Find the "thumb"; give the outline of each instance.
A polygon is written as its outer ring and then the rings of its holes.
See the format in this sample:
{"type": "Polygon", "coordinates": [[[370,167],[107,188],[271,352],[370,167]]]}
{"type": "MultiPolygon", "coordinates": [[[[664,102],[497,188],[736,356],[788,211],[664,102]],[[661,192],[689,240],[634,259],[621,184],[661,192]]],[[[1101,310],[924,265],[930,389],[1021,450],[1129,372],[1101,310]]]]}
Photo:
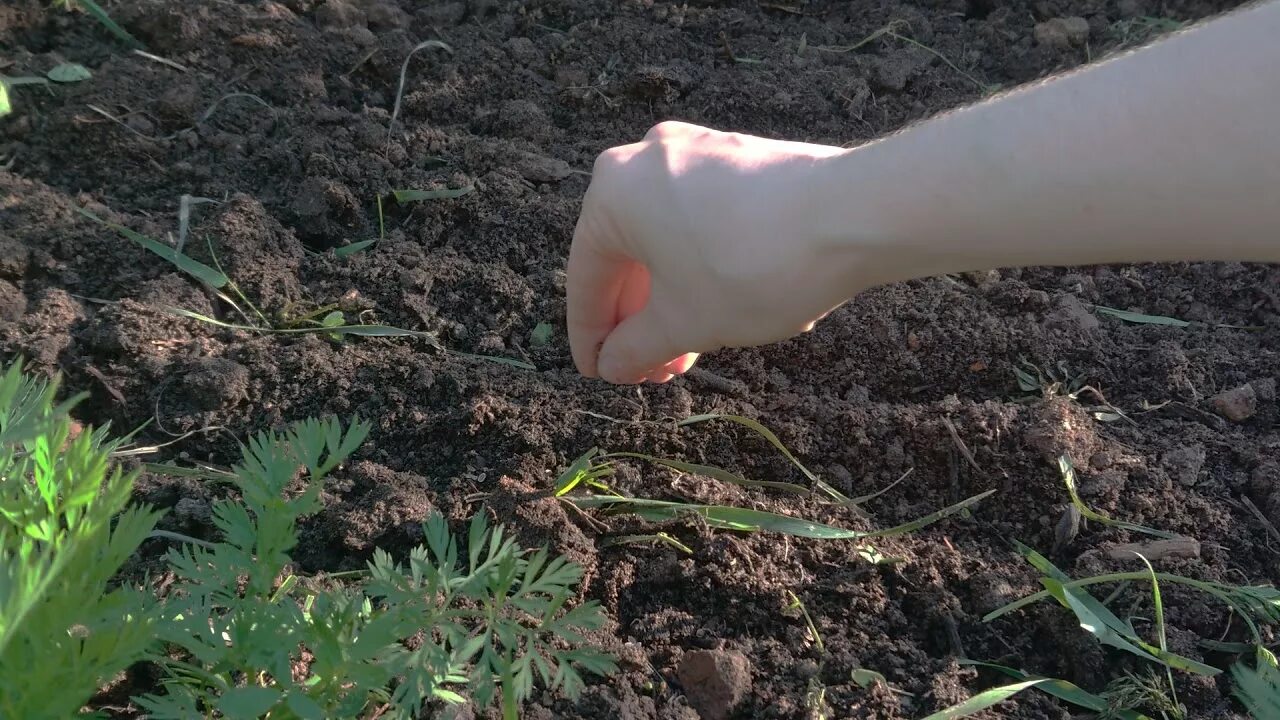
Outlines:
{"type": "Polygon", "coordinates": [[[670,327],[661,321],[652,301],[641,310],[623,320],[606,338],[600,350],[598,368],[601,378],[614,384],[634,384],[642,382],[649,373],[660,369],[683,354],[684,350],[675,346],[671,339],[670,327]]]}

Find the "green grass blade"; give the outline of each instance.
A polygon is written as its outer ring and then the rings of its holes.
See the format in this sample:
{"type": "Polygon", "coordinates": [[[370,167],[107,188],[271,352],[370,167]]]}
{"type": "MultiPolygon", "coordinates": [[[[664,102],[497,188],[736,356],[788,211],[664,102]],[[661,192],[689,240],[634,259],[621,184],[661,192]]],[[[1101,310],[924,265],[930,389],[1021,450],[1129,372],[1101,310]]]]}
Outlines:
{"type": "Polygon", "coordinates": [[[145,46],[127,31],[116,23],[95,0],[75,0],[78,5],[94,18],[120,40],[132,48],[140,49],[145,46]]]}
{"type": "Polygon", "coordinates": [[[1078,493],[1077,477],[1073,464],[1065,454],[1059,457],[1060,471],[1072,502],[1082,515],[1089,519],[1105,525],[1166,539],[1177,539],[1179,535],[1123,521],[1115,520],[1096,511],[1086,505],[1078,493]]]}
{"type": "Polygon", "coordinates": [[[1178,327],[1189,327],[1191,322],[1164,316],[1149,315],[1107,307],[1094,305],[1094,310],[1101,314],[1119,319],[1126,322],[1138,324],[1148,324],[1178,327]]]}
{"type": "Polygon", "coordinates": [[[196,312],[173,306],[163,306],[163,310],[171,314],[228,329],[269,334],[316,334],[370,337],[411,337],[424,340],[437,349],[455,355],[533,370],[537,368],[528,363],[511,358],[474,354],[448,349],[441,344],[433,333],[416,331],[379,324],[301,327],[297,328],[265,328],[224,322],[196,312]]]}
{"type": "Polygon", "coordinates": [[[992,707],[1029,688],[1046,683],[1045,679],[1033,679],[989,689],[959,704],[930,715],[922,720],[951,720],[969,716],[981,711],[992,707]]]}
{"type": "Polygon", "coordinates": [[[1081,587],[1073,586],[1069,577],[1043,556],[1018,542],[1018,550],[1045,576],[1040,581],[1051,595],[1076,615],[1082,628],[1091,633],[1102,643],[1126,651],[1153,662],[1200,675],[1212,676],[1222,673],[1219,669],[1150,645],[1134,634],[1129,626],[1119,619],[1114,613],[1081,587]]]}
{"type": "MultiPolygon", "coordinates": [[[[1165,619],[1162,595],[1156,572],[1148,559],[1140,553],[1135,553],[1147,568],[1152,586],[1152,592],[1155,617],[1155,627],[1158,640],[1158,648],[1162,655],[1168,653],[1165,619]]],[[[1171,668],[1166,664],[1166,676],[1174,706],[1180,706],[1177,696],[1171,668]]]]}
{"type": "Polygon", "coordinates": [[[596,496],[573,497],[568,500],[582,508],[607,508],[614,511],[630,512],[651,521],[671,520],[686,514],[697,514],[713,527],[749,532],[760,531],[774,532],[805,538],[830,540],[896,536],[916,530],[961,511],[994,492],[989,491],[914,521],[885,530],[857,531],[764,511],[728,506],[694,504],[639,498],[596,496]]]}
{"type": "Polygon", "coordinates": [[[288,328],[264,328],[225,322],[196,312],[173,306],[162,306],[165,311],[178,316],[229,329],[270,334],[342,334],[375,337],[420,337],[436,343],[436,338],[431,333],[409,330],[382,325],[347,325],[328,327],[320,325],[312,327],[288,328]]]}
{"type": "Polygon", "coordinates": [[[73,83],[85,81],[92,78],[92,73],[84,66],[78,63],[61,63],[50,70],[46,73],[46,77],[51,81],[61,83],[73,83]]]}
{"type": "Polygon", "coordinates": [[[723,420],[739,424],[752,430],[766,440],[776,448],[804,474],[810,481],[817,481],[819,478],[800,462],[772,431],[756,420],[742,416],[726,414],[702,414],[688,417],[678,422],[677,426],[681,427],[714,420],[723,420]]]}
{"type": "Polygon", "coordinates": [[[723,420],[735,423],[751,429],[775,447],[813,483],[817,489],[826,494],[840,504],[856,506],[855,502],[827,483],[801,463],[771,430],[756,420],[742,416],[726,414],[701,414],[686,418],[678,423],[679,427],[715,420],[723,420]]]}
{"type": "Polygon", "coordinates": [[[917,519],[891,528],[867,532],[863,537],[890,537],[907,534],[923,528],[946,518],[961,513],[997,491],[992,489],[966,499],[930,514],[917,519]]]}
{"type": "Polygon", "coordinates": [[[153,474],[175,477],[187,477],[224,482],[233,482],[236,477],[235,473],[207,468],[192,468],[160,463],[142,463],[142,469],[153,474]]]}
{"type": "Polygon", "coordinates": [[[867,536],[865,532],[846,529],[793,517],[762,511],[728,506],[702,505],[649,499],[602,496],[579,496],[566,499],[581,508],[604,508],[616,512],[629,512],[651,521],[662,521],[676,519],[685,515],[698,515],[712,527],[749,532],[766,531],[807,538],[825,540],[856,539],[867,536]]]}
{"type": "Polygon", "coordinates": [[[613,474],[613,469],[607,464],[597,464],[596,459],[601,456],[598,448],[593,448],[574,460],[558,477],[555,484],[555,496],[560,497],[574,489],[582,483],[613,474]]]}
{"type": "Polygon", "coordinates": [[[1256,669],[1250,668],[1242,662],[1238,662],[1230,668],[1233,679],[1233,693],[1249,711],[1254,718],[1261,720],[1280,717],[1280,668],[1275,655],[1261,645],[1257,649],[1256,669]]]}
{"type": "Polygon", "coordinates": [[[4,117],[12,112],[12,106],[10,101],[7,83],[0,81],[0,117],[4,117]]]}
{"type": "Polygon", "coordinates": [[[771,488],[807,496],[812,491],[802,486],[785,482],[749,480],[742,476],[727,470],[715,466],[691,463],[676,460],[661,458],[645,454],[626,452],[613,452],[602,457],[607,458],[631,458],[643,460],[664,466],[685,473],[710,477],[721,481],[746,487],[771,488]]]}
{"type": "Polygon", "coordinates": [[[506,365],[526,370],[537,370],[536,366],[530,363],[512,358],[464,352],[437,345],[442,350],[453,355],[477,360],[481,360],[498,364],[506,365]]]}
{"type": "Polygon", "coordinates": [[[606,538],[600,542],[600,547],[606,547],[633,544],[650,544],[655,545],[659,543],[667,544],[683,553],[693,555],[693,550],[668,533],[660,532],[652,535],[628,535],[606,538]]]}
{"type": "MultiPolygon", "coordinates": [[[[1065,680],[1041,677],[1013,668],[993,663],[970,660],[959,660],[957,664],[985,668],[999,672],[1019,681],[1035,680],[1037,679],[1045,681],[1037,689],[1079,707],[1097,712],[1107,711],[1107,702],[1105,698],[1091,693],[1065,680]]],[[[1116,720],[1151,720],[1148,716],[1129,710],[1112,711],[1116,720]]]]}
{"type": "Polygon", "coordinates": [[[393,190],[392,195],[398,203],[405,203],[444,199],[452,199],[462,197],[474,191],[473,186],[458,188],[448,188],[432,190],[419,190],[411,189],[393,190]]]}
{"type": "Polygon", "coordinates": [[[227,285],[229,280],[225,274],[185,255],[172,248],[125,227],[109,222],[82,208],[76,208],[78,213],[99,224],[114,230],[121,235],[169,262],[177,268],[210,287],[220,289],[227,285]]]}
{"type": "Polygon", "coordinates": [[[335,255],[340,258],[345,258],[361,251],[371,246],[377,241],[373,239],[369,239],[339,247],[334,250],[335,255]]]}

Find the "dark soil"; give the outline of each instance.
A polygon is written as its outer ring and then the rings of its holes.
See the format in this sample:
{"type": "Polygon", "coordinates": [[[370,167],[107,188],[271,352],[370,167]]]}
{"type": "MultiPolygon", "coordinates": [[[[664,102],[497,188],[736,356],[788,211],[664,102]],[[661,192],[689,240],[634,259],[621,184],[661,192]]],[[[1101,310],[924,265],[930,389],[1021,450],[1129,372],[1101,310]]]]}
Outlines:
{"type": "MultiPolygon", "coordinates": [[[[1275,391],[1280,343],[1280,269],[1236,264],[1005,270],[907,283],[864,293],[803,339],[705,358],[702,372],[663,387],[613,388],[575,374],[563,331],[563,263],[593,156],[670,118],[788,139],[853,144],[982,96],[978,83],[1012,87],[1141,41],[1163,27],[1146,16],[1193,20],[1236,4],[1172,0],[666,2],[654,0],[252,0],[130,0],[109,5],[112,16],[176,68],[128,52],[89,17],[49,10],[47,0],[7,0],[0,9],[0,73],[37,76],[65,59],[93,69],[89,83],[15,89],[16,113],[0,123],[0,351],[90,393],[80,419],[142,431],[147,443],[205,429],[168,446],[153,459],[231,464],[240,437],[312,415],[359,415],[375,423],[371,439],[331,482],[324,511],[305,525],[296,557],[305,570],[358,568],[379,545],[399,554],[418,541],[419,522],[436,507],[458,524],[481,510],[586,567],[585,596],[601,599],[614,623],[598,641],[623,658],[621,674],[592,683],[579,702],[539,693],[525,710],[527,718],[698,718],[816,718],[810,690],[824,685],[829,718],[918,718],[1001,680],[956,663],[964,655],[1071,680],[1092,691],[1138,666],[1131,656],[1101,648],[1064,609],[1047,603],[984,625],[983,613],[1039,587],[1011,540],[1051,552],[1067,495],[1054,458],[1064,452],[1076,460],[1086,501],[1107,514],[1198,538],[1200,558],[1159,560],[1162,570],[1238,583],[1278,582],[1277,547],[1244,500],[1280,525],[1280,438],[1275,391]],[[764,480],[804,481],[769,445],[737,426],[711,423],[675,431],[667,420],[701,412],[735,412],[762,420],[809,466],[851,496],[873,492],[912,469],[910,478],[866,506],[873,520],[806,500],[638,466],[623,467],[616,485],[633,494],[740,504],[856,527],[892,526],[991,488],[1000,490],[972,513],[876,546],[901,563],[875,566],[858,556],[856,544],[709,531],[689,521],[665,527],[692,549],[606,545],[610,535],[653,531],[637,521],[606,517],[607,532],[541,494],[569,461],[593,446],[720,464],[764,480]],[[207,261],[211,245],[229,274],[265,314],[287,319],[336,303],[352,318],[435,332],[449,349],[529,360],[536,372],[440,352],[419,340],[265,336],[216,328],[163,313],[168,304],[238,322],[232,310],[159,258],[73,212],[78,206],[157,239],[175,238],[182,194],[218,200],[194,207],[187,251],[207,261]],[[1022,359],[1094,387],[1133,421],[1097,422],[1086,409],[1097,397],[1049,398],[1020,390],[1013,371],[1022,359]],[[385,206],[385,240],[344,260],[329,250],[379,235],[376,197],[393,189],[471,187],[458,199],[385,206]],[[1089,311],[1093,304],[1194,320],[1187,328],[1124,323],[1089,311]],[[435,37],[453,50],[423,49],[411,61],[400,116],[390,123],[400,65],[414,44],[435,37]],[[852,44],[898,19],[897,29],[945,56],[884,36],[847,53],[819,49],[852,44]],[[1079,44],[1036,23],[1074,15],[1088,20],[1088,39],[1079,44]],[[826,643],[820,654],[787,593],[801,598],[826,643]],[[882,672],[901,693],[852,681],[857,667],[882,672]],[[530,339],[539,322],[555,328],[549,344],[530,339]],[[1211,398],[1248,384],[1232,407],[1211,398]]],[[[1234,658],[1198,648],[1198,639],[1244,638],[1220,606],[1166,587],[1173,648],[1225,668],[1234,658]]],[[[162,527],[208,537],[207,500],[221,492],[190,480],[143,476],[140,498],[171,508],[162,527]]],[[[1106,547],[1143,538],[1093,524],[1056,549],[1055,560],[1072,575],[1141,567],[1106,558],[1106,547]]],[[[1194,718],[1242,718],[1226,679],[1182,679],[1178,692],[1194,718]]],[[[1032,693],[985,717],[1067,719],[1073,711],[1032,693]]],[[[1117,613],[1151,617],[1140,586],[1117,599],[1117,613]]]]}

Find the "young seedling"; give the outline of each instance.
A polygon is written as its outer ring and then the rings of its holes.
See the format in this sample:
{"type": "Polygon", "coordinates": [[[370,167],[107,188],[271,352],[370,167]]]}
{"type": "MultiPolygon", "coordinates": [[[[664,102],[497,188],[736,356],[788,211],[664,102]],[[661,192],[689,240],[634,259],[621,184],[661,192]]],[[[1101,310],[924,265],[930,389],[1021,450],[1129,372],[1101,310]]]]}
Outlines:
{"type": "Polygon", "coordinates": [[[1126,711],[1131,712],[1138,708],[1157,713],[1165,720],[1185,720],[1185,711],[1172,693],[1172,679],[1167,689],[1157,674],[1146,672],[1140,674],[1128,673],[1110,682],[1101,694],[1106,701],[1108,707],[1099,713],[1099,720],[1119,720],[1126,711]]]}
{"type": "Polygon", "coordinates": [[[999,86],[985,83],[962,69],[941,52],[903,33],[910,30],[909,22],[899,19],[892,21],[851,45],[841,46],[807,46],[819,51],[842,54],[855,51],[883,37],[892,38],[921,49],[933,55],[961,76],[976,86],[985,94],[990,94],[999,90],[999,86]]]}
{"type": "MultiPolygon", "coordinates": [[[[1190,327],[1192,322],[1165,316],[1150,315],[1102,306],[1095,305],[1093,310],[1102,315],[1112,317],[1133,324],[1161,325],[1182,328],[1190,327]]],[[[1215,323],[1208,323],[1209,326],[1214,327],[1243,330],[1262,330],[1262,327],[1215,323]]]]}
{"type": "MultiPolygon", "coordinates": [[[[811,490],[802,486],[781,482],[751,481],[722,468],[629,452],[603,453],[594,448],[575,460],[556,480],[556,494],[580,509],[596,508],[611,513],[629,513],[653,522],[663,522],[694,515],[709,527],[744,532],[766,531],[813,539],[862,539],[903,535],[954,515],[967,513],[969,508],[995,492],[990,490],[918,519],[887,529],[867,531],[852,530],[766,511],[730,506],[700,504],[624,496],[599,482],[599,478],[613,474],[612,460],[633,458],[655,463],[683,472],[710,477],[742,486],[781,490],[796,494],[811,494],[811,490]],[[583,485],[601,490],[605,493],[564,497],[574,489],[583,485]]],[[[802,464],[769,429],[753,419],[731,415],[696,415],[679,422],[679,427],[715,420],[726,420],[748,427],[769,441],[808,477],[816,487],[836,500],[836,504],[857,509],[853,501],[825,483],[802,464]]],[[[860,547],[883,559],[874,548],[860,547]]]]}
{"type": "Polygon", "coordinates": [[[392,135],[400,111],[409,63],[413,56],[421,50],[429,48],[441,49],[451,55],[453,51],[449,45],[441,41],[435,40],[428,40],[420,43],[410,50],[402,64],[396,95],[388,129],[388,140],[392,135]]]}
{"type": "Polygon", "coordinates": [[[808,717],[818,720],[825,720],[829,709],[826,702],[826,687],[822,680],[822,674],[827,656],[824,642],[807,608],[797,595],[793,591],[787,590],[791,602],[786,606],[785,611],[798,611],[805,622],[810,637],[819,654],[818,669],[809,677],[805,697],[805,704],[809,712],[808,717]]]}
{"type": "Polygon", "coordinates": [[[61,6],[65,11],[69,12],[78,7],[94,18],[121,41],[131,48],[139,49],[143,47],[142,43],[115,22],[95,0],[55,0],[55,5],[61,6]]]}
{"type": "Polygon", "coordinates": [[[1271,718],[1280,718],[1280,666],[1275,655],[1265,648],[1259,645],[1256,649],[1255,667],[1251,668],[1242,662],[1236,663],[1231,670],[1234,683],[1234,694],[1249,711],[1255,720],[1267,720],[1271,718]]]}
{"type": "MultiPolygon", "coordinates": [[[[938,720],[964,717],[1004,701],[1023,690],[1034,688],[1073,705],[1099,713],[1108,712],[1110,703],[1107,698],[1088,692],[1065,680],[1043,677],[998,664],[960,659],[959,664],[989,669],[1014,679],[1015,683],[990,689],[961,704],[930,716],[938,720]]],[[[1148,717],[1132,709],[1117,709],[1112,710],[1114,720],[1152,720],[1148,717]]]]}
{"type": "Polygon", "coordinates": [[[152,644],[157,618],[154,599],[113,579],[154,527],[159,515],[149,509],[128,506],[137,471],[126,473],[111,465],[111,456],[120,441],[108,439],[105,429],[75,431],[69,412],[85,395],[57,403],[58,384],[23,375],[21,360],[9,364],[0,378],[0,709],[0,717],[38,719],[76,717],[88,698],[105,682],[130,665],[142,659],[152,644]]]}
{"type": "Polygon", "coordinates": [[[1264,642],[1256,622],[1280,623],[1280,592],[1269,586],[1241,587],[1203,581],[1147,570],[1137,572],[1117,573],[1075,580],[1069,578],[1044,557],[1018,542],[1017,549],[1042,575],[1041,582],[1047,589],[990,612],[983,620],[987,622],[1040,600],[1052,597],[1076,614],[1082,626],[1104,644],[1121,649],[1156,664],[1183,671],[1209,676],[1218,675],[1221,670],[1171,652],[1164,647],[1154,646],[1139,637],[1130,625],[1122,621],[1083,589],[1089,585],[1127,581],[1151,581],[1153,577],[1160,583],[1173,583],[1188,586],[1211,595],[1230,607],[1244,620],[1253,636],[1255,645],[1261,647],[1264,642]]]}
{"type": "Polygon", "coordinates": [[[1108,401],[1103,393],[1094,386],[1086,384],[1084,375],[1074,375],[1068,371],[1065,363],[1059,362],[1056,370],[1048,367],[1042,369],[1029,361],[1020,359],[1021,367],[1015,366],[1013,371],[1019,387],[1023,392],[1038,393],[1045,399],[1061,396],[1077,402],[1087,393],[1097,400],[1097,405],[1084,405],[1085,409],[1099,422],[1112,422],[1123,419],[1136,424],[1128,415],[1108,401]]]}
{"type": "Polygon", "coordinates": [[[445,199],[455,199],[466,195],[474,191],[474,187],[469,186],[458,188],[445,188],[430,190],[417,190],[411,189],[393,190],[392,195],[398,204],[445,199]]]}
{"type": "Polygon", "coordinates": [[[347,324],[341,312],[332,312],[332,307],[323,308],[314,314],[327,313],[321,321],[305,316],[297,321],[297,326],[276,326],[251,302],[223,270],[212,247],[212,241],[206,237],[210,255],[216,267],[211,267],[175,249],[123,226],[108,222],[87,210],[78,208],[78,212],[89,219],[111,229],[165,260],[207,287],[245,318],[249,317],[241,308],[241,303],[252,310],[260,325],[229,323],[187,309],[163,305],[161,309],[170,314],[223,328],[265,334],[289,335],[318,334],[337,340],[349,337],[410,337],[424,340],[435,349],[455,355],[533,370],[534,366],[516,359],[468,353],[447,348],[431,333],[378,324],[347,324]],[[237,296],[240,304],[228,296],[224,288],[237,296]]]}
{"type": "Polygon", "coordinates": [[[1087,506],[1079,495],[1077,478],[1073,464],[1068,456],[1062,454],[1059,458],[1059,468],[1073,505],[1083,517],[1101,524],[1164,539],[1176,539],[1182,537],[1176,534],[1123,521],[1113,519],[1094,510],[1087,506]]]}
{"type": "Polygon", "coordinates": [[[582,673],[608,674],[616,668],[609,656],[584,645],[583,632],[601,627],[604,618],[596,602],[567,608],[582,576],[581,568],[544,550],[530,553],[518,547],[501,527],[490,528],[482,514],[473,517],[464,545],[451,534],[443,516],[433,512],[423,525],[424,543],[410,552],[407,566],[378,549],[357,586],[317,587],[289,571],[299,520],[321,509],[320,495],[327,475],[345,462],[366,436],[370,426],[359,421],[343,426],[333,419],[298,423],[283,434],[261,433],[246,446],[233,478],[242,499],[215,502],[212,519],[223,536],[219,541],[170,551],[168,559],[177,576],[158,625],[161,639],[181,652],[158,653],[151,658],[169,672],[164,691],[137,700],[156,719],[202,717],[213,711],[226,718],[418,717],[426,701],[460,703],[472,697],[481,707],[497,700],[505,719],[513,719],[538,680],[573,697],[583,689],[582,673]]]}

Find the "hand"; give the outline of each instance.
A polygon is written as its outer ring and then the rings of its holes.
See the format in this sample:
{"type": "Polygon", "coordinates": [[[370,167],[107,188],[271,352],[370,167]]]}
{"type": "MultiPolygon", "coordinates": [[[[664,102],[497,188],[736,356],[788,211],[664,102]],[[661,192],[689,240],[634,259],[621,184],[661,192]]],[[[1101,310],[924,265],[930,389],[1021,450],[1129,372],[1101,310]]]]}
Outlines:
{"type": "Polygon", "coordinates": [[[823,160],[842,154],[842,148],[781,141],[717,131],[683,123],[667,122],[655,126],[640,143],[611,148],[598,157],[569,254],[567,283],[568,327],[573,358],[581,374],[615,383],[665,382],[691,368],[699,354],[725,347],[753,346],[781,340],[811,329],[816,321],[853,293],[838,269],[825,262],[811,217],[815,215],[817,168],[823,160]]]}

